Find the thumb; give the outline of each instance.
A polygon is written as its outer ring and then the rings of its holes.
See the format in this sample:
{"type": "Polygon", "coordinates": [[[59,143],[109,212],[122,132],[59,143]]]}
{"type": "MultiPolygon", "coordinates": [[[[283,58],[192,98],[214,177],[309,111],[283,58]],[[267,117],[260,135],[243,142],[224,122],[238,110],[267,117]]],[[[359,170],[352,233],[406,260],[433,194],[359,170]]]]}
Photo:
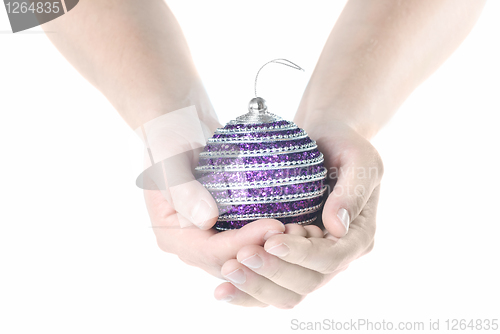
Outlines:
{"type": "MultiPolygon", "coordinates": [[[[136,132],[145,145],[147,156],[146,162],[149,167],[146,171],[146,177],[140,176],[137,181],[138,186],[145,186],[145,179],[150,179],[161,192],[163,196],[180,216],[179,222],[183,222],[182,226],[193,224],[203,229],[208,229],[214,225],[218,216],[217,206],[210,193],[193,177],[193,168],[198,159],[198,155],[206,143],[207,136],[212,132],[205,123],[201,121],[200,116],[195,106],[190,106],[162,114],[140,126],[136,132]]],[[[218,123],[212,120],[210,124],[218,123]]],[[[208,116],[203,118],[212,119],[208,116]]]]}
{"type": "Polygon", "coordinates": [[[322,215],[323,224],[330,234],[338,238],[340,238],[347,234],[350,223],[356,219],[361,212],[371,196],[373,191],[380,183],[383,171],[383,166],[382,161],[377,151],[367,141],[367,146],[363,147],[346,147],[347,153],[341,155],[340,163],[340,167],[338,168],[335,186],[329,195],[325,203],[322,215]]]}
{"type": "Polygon", "coordinates": [[[219,214],[216,202],[212,196],[201,183],[196,180],[191,169],[193,159],[195,159],[202,148],[180,153],[157,163],[146,170],[141,177],[142,180],[150,179],[161,192],[163,196],[169,203],[177,213],[184,217],[186,221],[202,229],[210,229],[216,222],[219,214]]]}

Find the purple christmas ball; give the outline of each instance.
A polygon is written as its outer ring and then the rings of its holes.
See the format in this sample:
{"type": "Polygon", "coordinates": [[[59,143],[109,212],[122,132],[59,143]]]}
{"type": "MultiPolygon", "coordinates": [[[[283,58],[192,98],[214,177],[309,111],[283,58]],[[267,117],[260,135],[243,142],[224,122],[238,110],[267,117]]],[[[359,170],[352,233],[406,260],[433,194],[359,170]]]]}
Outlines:
{"type": "Polygon", "coordinates": [[[237,118],[216,131],[199,157],[199,164],[196,168],[198,179],[213,196],[218,206],[220,216],[214,227],[220,230],[237,229],[257,219],[270,218],[279,220],[285,224],[289,223],[308,224],[314,222],[323,202],[324,184],[326,170],[323,166],[323,155],[319,152],[315,141],[311,140],[303,129],[298,128],[295,123],[284,120],[277,116],[268,112],[263,99],[255,98],[250,103],[248,113],[237,118]]]}

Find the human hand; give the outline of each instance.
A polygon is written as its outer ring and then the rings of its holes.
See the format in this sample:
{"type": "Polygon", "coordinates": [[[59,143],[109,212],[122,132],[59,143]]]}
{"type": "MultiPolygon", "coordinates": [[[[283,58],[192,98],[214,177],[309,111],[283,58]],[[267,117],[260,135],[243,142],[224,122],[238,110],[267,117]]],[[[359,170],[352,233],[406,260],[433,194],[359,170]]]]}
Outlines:
{"type": "Polygon", "coordinates": [[[240,229],[218,232],[213,229],[201,229],[193,225],[181,228],[179,219],[184,219],[169,203],[158,190],[144,190],[145,200],[159,248],[166,252],[175,254],[185,263],[202,269],[214,276],[221,278],[221,266],[230,259],[235,259],[238,251],[247,245],[264,245],[265,241],[274,235],[283,233],[285,229],[281,222],[274,220],[263,220],[249,224],[240,229]]]}
{"type": "Polygon", "coordinates": [[[325,155],[325,166],[328,170],[328,185],[332,190],[326,200],[322,214],[323,231],[317,226],[302,226],[287,224],[285,233],[273,236],[266,241],[264,245],[248,245],[237,251],[237,259],[230,259],[222,265],[221,273],[229,282],[222,283],[215,289],[215,298],[229,300],[233,304],[247,306],[264,306],[271,305],[281,308],[291,308],[298,304],[308,294],[324,285],[340,272],[346,269],[352,261],[371,251],[374,243],[376,211],[383,168],[381,158],[373,146],[364,138],[344,123],[332,121],[324,121],[306,127],[311,137],[317,141],[319,149],[325,155]]]}
{"type": "Polygon", "coordinates": [[[137,131],[147,146],[146,162],[150,165],[137,181],[144,189],[145,200],[159,248],[167,252],[173,253],[188,264],[199,267],[219,278],[222,264],[232,258],[236,258],[237,251],[247,245],[262,245],[271,235],[284,232],[284,225],[277,221],[266,221],[250,224],[239,230],[218,232],[210,228],[217,222],[218,213],[217,206],[212,196],[194,177],[193,170],[198,162],[198,154],[202,149],[206,139],[219,124],[215,119],[200,120],[195,109],[185,108],[159,117],[146,124],[137,131]]]}

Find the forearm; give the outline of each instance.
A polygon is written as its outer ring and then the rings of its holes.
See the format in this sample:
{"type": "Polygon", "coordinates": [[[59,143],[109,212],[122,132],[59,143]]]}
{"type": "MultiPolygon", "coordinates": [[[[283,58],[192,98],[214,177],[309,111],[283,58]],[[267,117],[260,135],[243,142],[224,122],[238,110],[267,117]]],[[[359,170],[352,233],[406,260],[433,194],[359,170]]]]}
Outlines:
{"type": "Polygon", "coordinates": [[[484,0],[407,0],[403,1],[387,0],[370,1],[360,0],[349,0],[333,29],[327,41],[306,89],[295,120],[303,126],[310,124],[321,124],[325,116],[331,119],[336,119],[346,123],[367,138],[373,137],[391,117],[414,89],[437,69],[461,43],[470,31],[478,18],[484,4],[484,0]]]}
{"type": "Polygon", "coordinates": [[[86,79],[103,93],[133,129],[162,114],[195,104],[201,118],[214,114],[212,108],[192,60],[189,49],[178,23],[166,4],[161,0],[138,1],[134,0],[87,0],[82,2],[66,15],[44,25],[43,29],[57,32],[47,35],[58,49],[68,60],[86,79]]]}

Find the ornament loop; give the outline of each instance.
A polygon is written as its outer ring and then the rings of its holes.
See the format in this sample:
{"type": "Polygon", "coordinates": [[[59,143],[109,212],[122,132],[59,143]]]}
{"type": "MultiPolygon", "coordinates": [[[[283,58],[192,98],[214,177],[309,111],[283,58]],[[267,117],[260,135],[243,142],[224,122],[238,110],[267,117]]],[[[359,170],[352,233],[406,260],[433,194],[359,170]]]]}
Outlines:
{"type": "Polygon", "coordinates": [[[298,65],[286,59],[283,59],[279,58],[270,61],[264,64],[258,71],[256,75],[254,86],[255,99],[256,97],[257,99],[257,84],[258,76],[260,72],[267,64],[271,63],[275,63],[284,65],[298,70],[305,71],[305,70],[298,65]]]}

